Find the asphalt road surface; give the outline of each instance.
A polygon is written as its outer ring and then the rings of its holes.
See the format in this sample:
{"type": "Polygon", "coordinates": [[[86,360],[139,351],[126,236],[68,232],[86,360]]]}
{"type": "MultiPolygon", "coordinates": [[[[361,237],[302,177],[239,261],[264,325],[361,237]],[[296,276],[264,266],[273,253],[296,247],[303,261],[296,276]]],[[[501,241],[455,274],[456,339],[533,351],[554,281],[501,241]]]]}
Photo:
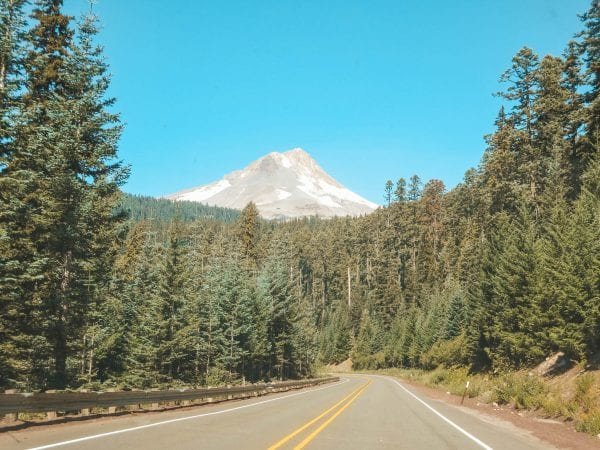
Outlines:
{"type": "Polygon", "coordinates": [[[376,376],[342,376],[339,382],[303,390],[271,395],[263,397],[156,413],[142,413],[49,426],[35,427],[17,431],[0,433],[0,449],[82,449],[91,450],[124,449],[162,450],[197,449],[360,449],[503,449],[518,450],[551,448],[527,433],[506,425],[478,417],[475,413],[424,397],[392,378],[376,376]]]}

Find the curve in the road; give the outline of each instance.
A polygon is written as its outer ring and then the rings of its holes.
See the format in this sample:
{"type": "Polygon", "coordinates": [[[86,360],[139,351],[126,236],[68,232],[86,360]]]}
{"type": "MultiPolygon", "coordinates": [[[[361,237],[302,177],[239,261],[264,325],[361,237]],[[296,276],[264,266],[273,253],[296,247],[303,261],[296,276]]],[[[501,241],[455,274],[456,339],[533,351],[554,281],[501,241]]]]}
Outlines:
{"type": "Polygon", "coordinates": [[[369,383],[366,383],[355,390],[341,400],[325,411],[305,424],[300,427],[277,442],[268,448],[268,450],[276,450],[282,447],[286,443],[305,430],[333,411],[339,406],[359,392],[363,390],[369,383]]]}
{"type": "Polygon", "coordinates": [[[349,381],[348,379],[344,379],[340,382],[323,387],[304,391],[258,402],[218,411],[194,415],[133,427],[89,436],[41,446],[29,448],[28,450],[42,450],[64,446],[114,435],[121,434],[164,425],[169,424],[196,419],[204,417],[217,415],[240,410],[278,401],[327,389],[340,385],[349,381]]]}
{"type": "Polygon", "coordinates": [[[302,450],[320,433],[332,422],[345,410],[365,391],[372,381],[370,379],[350,400],[341,407],[328,419],[296,446],[295,445],[294,450],[302,450]]]}
{"type": "Polygon", "coordinates": [[[397,380],[385,377],[383,377],[391,380],[396,384],[404,391],[431,411],[451,426],[453,427],[467,437],[486,450],[493,450],[491,447],[480,440],[446,417],[428,404],[417,396],[407,389],[400,383],[397,380]]]}
{"type": "Polygon", "coordinates": [[[450,450],[546,450],[554,448],[524,431],[499,421],[421,395],[410,386],[392,377],[367,374],[348,374],[341,382],[288,394],[280,394],[264,399],[246,399],[235,405],[225,403],[204,408],[200,411],[176,410],[146,415],[135,414],[103,420],[90,421],[22,430],[11,433],[0,433],[0,448],[8,450],[37,450],[57,448],[94,450],[143,448],[149,450],[160,449],[195,450],[202,448],[217,450],[245,449],[256,450],[268,448],[275,450],[298,448],[361,450],[376,448],[391,450],[439,449],[450,450]]]}

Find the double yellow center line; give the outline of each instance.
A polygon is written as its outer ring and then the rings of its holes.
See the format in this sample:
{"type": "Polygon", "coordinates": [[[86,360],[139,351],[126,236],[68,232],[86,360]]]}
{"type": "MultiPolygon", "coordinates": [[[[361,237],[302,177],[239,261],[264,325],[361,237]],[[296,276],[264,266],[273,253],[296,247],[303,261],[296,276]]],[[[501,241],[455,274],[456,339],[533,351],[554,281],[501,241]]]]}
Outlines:
{"type": "Polygon", "coordinates": [[[332,415],[302,441],[294,447],[294,450],[300,450],[305,448],[307,444],[311,442],[316,436],[332,422],[361,395],[371,382],[370,380],[352,392],[337,403],[316,417],[312,419],[268,448],[268,450],[275,450],[280,448],[296,436],[329,414],[335,411],[332,415]]]}

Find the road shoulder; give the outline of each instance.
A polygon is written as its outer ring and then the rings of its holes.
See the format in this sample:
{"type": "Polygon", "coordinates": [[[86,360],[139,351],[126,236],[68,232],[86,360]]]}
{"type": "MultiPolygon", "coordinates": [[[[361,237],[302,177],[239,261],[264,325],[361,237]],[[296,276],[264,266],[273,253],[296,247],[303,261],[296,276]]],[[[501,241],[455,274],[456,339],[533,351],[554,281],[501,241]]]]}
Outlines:
{"type": "Polygon", "coordinates": [[[474,398],[466,398],[463,405],[461,405],[461,397],[440,389],[422,385],[412,380],[386,375],[392,378],[397,379],[405,385],[410,387],[425,398],[441,401],[481,420],[510,429],[515,432],[528,433],[543,442],[562,449],[587,450],[594,448],[600,448],[600,439],[583,433],[577,432],[571,423],[554,420],[546,419],[530,411],[518,411],[508,406],[499,406],[483,403],[474,398]]]}

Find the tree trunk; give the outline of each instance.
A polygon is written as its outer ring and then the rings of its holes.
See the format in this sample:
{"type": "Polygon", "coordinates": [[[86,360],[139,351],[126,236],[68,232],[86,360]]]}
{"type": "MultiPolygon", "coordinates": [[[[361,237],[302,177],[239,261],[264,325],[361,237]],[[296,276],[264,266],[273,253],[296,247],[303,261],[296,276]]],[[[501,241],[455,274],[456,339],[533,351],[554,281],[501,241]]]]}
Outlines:
{"type": "Polygon", "coordinates": [[[350,309],[352,305],[351,296],[351,270],[349,266],[347,269],[347,280],[348,302],[348,306],[350,309]]]}
{"type": "Polygon", "coordinates": [[[60,286],[60,291],[57,296],[58,298],[55,311],[56,315],[56,322],[53,328],[54,347],[55,377],[54,386],[58,389],[62,389],[66,386],[67,380],[67,370],[66,366],[67,354],[66,318],[68,309],[66,297],[70,287],[71,273],[72,251],[67,251],[64,255],[63,261],[62,276],[60,286]]]}

